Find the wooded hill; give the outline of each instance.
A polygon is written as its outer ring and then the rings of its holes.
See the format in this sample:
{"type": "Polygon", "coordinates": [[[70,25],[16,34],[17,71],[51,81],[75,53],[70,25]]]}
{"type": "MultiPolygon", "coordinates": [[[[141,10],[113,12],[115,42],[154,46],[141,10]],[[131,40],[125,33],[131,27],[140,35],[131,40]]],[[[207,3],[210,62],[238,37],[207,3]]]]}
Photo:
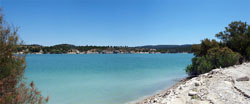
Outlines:
{"type": "Polygon", "coordinates": [[[39,53],[39,52],[43,54],[61,54],[70,52],[75,51],[77,51],[81,53],[86,53],[92,51],[90,52],[99,53],[106,53],[104,52],[113,53],[184,53],[182,52],[190,53],[191,51],[191,46],[193,45],[160,45],[152,46],[154,45],[148,46],[129,47],[127,46],[77,46],[70,44],[60,44],[52,46],[44,46],[36,44],[31,44],[33,45],[23,45],[18,48],[18,52],[27,53],[39,53]]]}

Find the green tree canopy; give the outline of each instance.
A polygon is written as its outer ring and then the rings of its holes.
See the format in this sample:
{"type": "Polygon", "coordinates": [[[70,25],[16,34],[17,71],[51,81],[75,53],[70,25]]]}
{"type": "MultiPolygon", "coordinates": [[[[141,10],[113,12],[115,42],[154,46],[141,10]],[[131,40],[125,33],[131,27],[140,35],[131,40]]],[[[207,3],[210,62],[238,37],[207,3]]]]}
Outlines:
{"type": "Polygon", "coordinates": [[[224,44],[231,49],[236,52],[238,52],[242,55],[245,60],[249,60],[250,58],[250,27],[246,22],[236,21],[228,25],[228,27],[225,27],[225,31],[221,32],[217,34],[216,35],[217,38],[221,39],[221,40],[223,43],[224,44]]]}
{"type": "Polygon", "coordinates": [[[187,65],[186,71],[190,76],[194,76],[211,71],[213,69],[221,67],[226,67],[241,63],[243,61],[240,59],[244,59],[245,61],[249,61],[250,59],[250,35],[249,30],[250,32],[250,27],[247,23],[239,21],[235,21],[228,25],[229,26],[224,29],[226,30],[217,34],[216,33],[216,37],[220,39],[220,43],[215,40],[213,40],[205,39],[201,41],[201,44],[193,45],[192,48],[192,52],[193,52],[195,56],[192,60],[192,64],[188,66],[187,65]]]}
{"type": "Polygon", "coordinates": [[[209,49],[214,48],[218,48],[219,46],[219,44],[216,40],[212,39],[214,40],[205,39],[201,41],[201,44],[197,45],[193,45],[192,47],[192,51],[194,54],[194,55],[198,56],[202,56],[206,55],[209,49]]]}

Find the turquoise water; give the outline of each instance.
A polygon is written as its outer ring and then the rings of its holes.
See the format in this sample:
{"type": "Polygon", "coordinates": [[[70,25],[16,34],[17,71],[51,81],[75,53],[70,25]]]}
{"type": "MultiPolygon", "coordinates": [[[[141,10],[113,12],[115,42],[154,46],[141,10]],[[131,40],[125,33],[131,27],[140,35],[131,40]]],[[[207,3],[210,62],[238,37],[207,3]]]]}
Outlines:
{"type": "Polygon", "coordinates": [[[124,104],[155,93],[158,91],[169,87],[175,83],[177,78],[178,79],[186,77],[184,69],[187,65],[191,63],[192,54],[82,54],[76,55],[62,54],[54,55],[27,55],[26,59],[27,63],[27,68],[24,76],[27,78],[29,83],[32,79],[44,96],[50,95],[50,104],[124,104]]]}

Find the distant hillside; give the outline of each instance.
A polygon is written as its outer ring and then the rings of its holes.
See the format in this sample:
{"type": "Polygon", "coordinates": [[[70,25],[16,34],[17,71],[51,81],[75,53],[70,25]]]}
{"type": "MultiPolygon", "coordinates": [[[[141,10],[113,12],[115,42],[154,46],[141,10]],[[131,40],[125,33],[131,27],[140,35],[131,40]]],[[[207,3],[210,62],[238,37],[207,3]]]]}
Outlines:
{"type": "Polygon", "coordinates": [[[191,45],[157,45],[153,46],[153,45],[144,46],[136,47],[118,46],[77,46],[70,44],[60,44],[52,46],[44,46],[36,44],[33,44],[29,45],[25,45],[18,47],[18,52],[21,53],[29,53],[50,54],[55,54],[74,53],[181,53],[186,52],[190,53],[191,51],[191,45]]]}
{"type": "Polygon", "coordinates": [[[177,48],[184,48],[193,46],[190,44],[185,44],[187,45],[148,45],[142,46],[138,46],[138,48],[144,48],[157,49],[164,49],[177,48]]]}
{"type": "Polygon", "coordinates": [[[158,52],[165,53],[175,53],[186,52],[190,53],[191,51],[192,44],[191,46],[191,44],[188,44],[184,45],[153,45],[139,46],[136,48],[146,48],[153,49],[157,49],[158,52]]]}

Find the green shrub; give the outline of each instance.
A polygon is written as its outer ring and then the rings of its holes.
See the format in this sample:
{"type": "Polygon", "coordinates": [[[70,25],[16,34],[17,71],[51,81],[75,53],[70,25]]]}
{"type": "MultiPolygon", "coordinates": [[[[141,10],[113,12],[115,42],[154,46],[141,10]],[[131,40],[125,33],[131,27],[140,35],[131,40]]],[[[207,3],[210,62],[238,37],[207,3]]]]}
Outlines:
{"type": "Polygon", "coordinates": [[[213,69],[213,65],[210,60],[206,59],[208,58],[204,56],[200,57],[196,57],[192,59],[192,64],[187,66],[186,71],[190,76],[194,76],[208,72],[212,70],[213,69]]]}
{"type": "Polygon", "coordinates": [[[239,60],[241,56],[237,53],[232,53],[234,54],[229,54],[223,55],[218,57],[218,60],[219,66],[224,67],[226,67],[234,65],[239,64],[239,60]]]}
{"type": "Polygon", "coordinates": [[[220,48],[216,47],[208,50],[206,55],[204,56],[198,57],[194,57],[192,60],[192,64],[187,66],[186,68],[186,72],[191,76],[197,76],[197,75],[205,73],[211,71],[213,69],[221,67],[226,67],[234,65],[239,63],[240,55],[240,54],[234,52],[230,49],[226,47],[220,48]]]}
{"type": "Polygon", "coordinates": [[[225,47],[221,48],[213,48],[209,50],[208,51],[207,57],[211,60],[214,65],[213,69],[214,68],[223,67],[233,66],[231,65],[239,64],[239,60],[241,57],[242,56],[238,53],[234,52],[230,49],[228,47],[225,47]]]}
{"type": "Polygon", "coordinates": [[[219,43],[215,40],[203,39],[205,40],[202,40],[200,45],[194,45],[192,46],[192,50],[191,50],[194,54],[194,55],[198,57],[205,56],[207,53],[209,49],[214,48],[218,48],[219,47],[219,43]]]}
{"type": "Polygon", "coordinates": [[[198,74],[200,74],[208,72],[212,70],[214,66],[212,63],[212,61],[206,57],[201,57],[199,61],[199,65],[197,66],[198,74]]]}

